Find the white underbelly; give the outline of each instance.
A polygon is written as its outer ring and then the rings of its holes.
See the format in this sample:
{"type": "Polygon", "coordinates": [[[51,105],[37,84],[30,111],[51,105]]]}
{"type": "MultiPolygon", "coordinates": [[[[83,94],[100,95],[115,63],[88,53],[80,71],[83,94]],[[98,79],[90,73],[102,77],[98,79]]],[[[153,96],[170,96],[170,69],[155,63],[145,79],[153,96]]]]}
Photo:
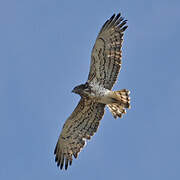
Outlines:
{"type": "Polygon", "coordinates": [[[112,102],[112,98],[110,97],[110,93],[108,92],[105,93],[97,94],[94,96],[92,96],[93,100],[94,98],[95,100],[96,101],[103,104],[111,104],[112,102]]]}
{"type": "Polygon", "coordinates": [[[109,104],[112,103],[112,99],[110,95],[111,93],[111,91],[100,86],[94,85],[91,90],[92,90],[91,93],[91,95],[90,95],[93,100],[94,98],[97,102],[105,104],[109,104]]]}

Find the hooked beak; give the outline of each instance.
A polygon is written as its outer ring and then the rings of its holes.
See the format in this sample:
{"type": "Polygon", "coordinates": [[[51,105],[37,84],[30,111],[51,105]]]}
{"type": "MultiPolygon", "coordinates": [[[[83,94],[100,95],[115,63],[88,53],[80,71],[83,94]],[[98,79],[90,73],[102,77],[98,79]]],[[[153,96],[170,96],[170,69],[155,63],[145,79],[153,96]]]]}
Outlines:
{"type": "Polygon", "coordinates": [[[75,90],[74,89],[70,92],[75,93],[75,90]]]}

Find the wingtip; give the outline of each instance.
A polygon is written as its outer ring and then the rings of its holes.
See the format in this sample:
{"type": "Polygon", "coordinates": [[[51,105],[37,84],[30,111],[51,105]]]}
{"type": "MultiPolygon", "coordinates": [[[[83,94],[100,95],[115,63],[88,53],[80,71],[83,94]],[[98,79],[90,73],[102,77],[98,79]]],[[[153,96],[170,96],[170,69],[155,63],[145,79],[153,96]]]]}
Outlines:
{"type": "Polygon", "coordinates": [[[58,157],[56,155],[55,160],[56,163],[58,161],[58,157]]]}
{"type": "Polygon", "coordinates": [[[60,163],[59,161],[57,164],[57,167],[59,167],[60,163]]]}
{"type": "Polygon", "coordinates": [[[56,154],[57,150],[57,144],[54,150],[54,156],[56,154]]]}
{"type": "Polygon", "coordinates": [[[73,155],[75,159],[76,158],[77,160],[78,154],[78,153],[74,153],[73,155]]]}
{"type": "Polygon", "coordinates": [[[120,11],[117,15],[118,19],[121,15],[121,14],[120,11]]]}
{"type": "Polygon", "coordinates": [[[115,13],[114,13],[109,20],[110,20],[110,21],[114,19],[115,15],[115,13]]]}
{"type": "Polygon", "coordinates": [[[64,163],[61,163],[60,168],[62,171],[64,163]]]}
{"type": "Polygon", "coordinates": [[[71,167],[72,163],[72,159],[70,159],[69,164],[71,167]]]}
{"type": "Polygon", "coordinates": [[[69,163],[67,158],[66,157],[65,164],[65,169],[66,171],[68,167],[68,163],[69,163]]]}
{"type": "Polygon", "coordinates": [[[121,29],[122,31],[123,33],[128,27],[129,26],[125,26],[121,29]]]}
{"type": "Polygon", "coordinates": [[[115,20],[116,21],[121,17],[121,13],[118,13],[115,17],[114,21],[115,20]]]}

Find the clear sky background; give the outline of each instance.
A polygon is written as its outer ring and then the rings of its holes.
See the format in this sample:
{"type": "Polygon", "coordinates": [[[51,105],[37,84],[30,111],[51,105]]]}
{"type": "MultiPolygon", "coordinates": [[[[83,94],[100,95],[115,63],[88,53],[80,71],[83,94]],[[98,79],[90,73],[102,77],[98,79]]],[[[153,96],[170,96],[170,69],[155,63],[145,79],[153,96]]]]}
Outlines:
{"type": "Polygon", "coordinates": [[[134,180],[180,180],[180,54],[180,0],[174,0],[138,0],[134,1],[130,0],[79,1],[51,0],[0,0],[0,111],[0,180],[30,180],[35,179],[52,180],[85,180],[100,179],[107,180],[111,179],[134,180]],[[132,107],[123,118],[114,120],[107,108],[98,131],[80,154],[78,160],[74,160],[72,166],[66,171],[60,171],[55,165],[53,152],[62,127],[66,119],[71,113],[81,97],[71,93],[73,87],[86,81],[88,76],[91,51],[99,30],[105,21],[114,13],[119,12],[128,19],[128,28],[124,36],[122,68],[117,83],[114,88],[116,90],[126,88],[131,91],[132,107]]]}

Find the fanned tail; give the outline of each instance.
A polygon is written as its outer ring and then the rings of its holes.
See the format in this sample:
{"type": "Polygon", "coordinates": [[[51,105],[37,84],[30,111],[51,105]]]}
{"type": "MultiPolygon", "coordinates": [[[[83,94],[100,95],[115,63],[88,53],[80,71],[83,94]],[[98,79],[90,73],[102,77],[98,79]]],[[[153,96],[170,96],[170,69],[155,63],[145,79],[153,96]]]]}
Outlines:
{"type": "Polygon", "coordinates": [[[107,105],[110,111],[114,117],[115,118],[120,117],[121,119],[122,115],[126,113],[126,108],[130,108],[130,96],[129,98],[130,91],[129,91],[125,89],[122,90],[117,91],[113,91],[112,94],[112,99],[113,103],[107,105]]]}

